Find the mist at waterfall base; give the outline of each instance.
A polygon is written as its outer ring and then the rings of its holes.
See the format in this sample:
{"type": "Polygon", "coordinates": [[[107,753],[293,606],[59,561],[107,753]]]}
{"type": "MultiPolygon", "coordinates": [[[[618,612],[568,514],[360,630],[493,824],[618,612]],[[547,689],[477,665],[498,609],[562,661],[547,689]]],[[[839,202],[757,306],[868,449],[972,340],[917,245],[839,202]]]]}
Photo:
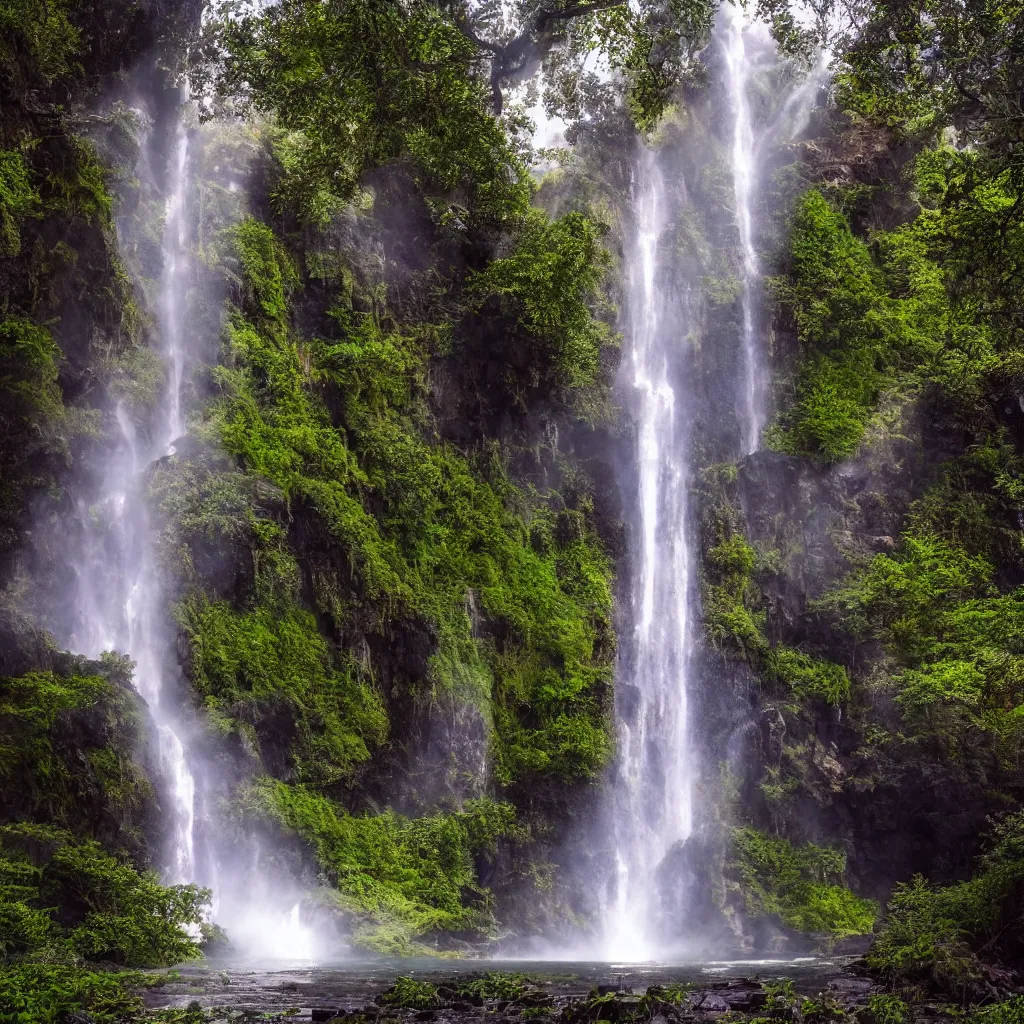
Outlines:
{"type": "Polygon", "coordinates": [[[153,415],[139,417],[126,403],[109,410],[104,424],[109,440],[106,462],[93,481],[81,484],[75,499],[74,528],[67,532],[65,561],[72,573],[64,621],[55,623],[58,640],[71,651],[95,659],[123,655],[132,661],[134,686],[147,705],[153,725],[162,838],[154,864],[168,884],[196,884],[212,890],[210,921],[222,929],[236,952],[261,958],[308,960],[320,954],[331,929],[304,921],[304,889],[292,880],[263,839],[237,834],[226,813],[227,790],[207,727],[188,699],[171,632],[172,615],[161,582],[162,576],[147,490],[154,471],[174,455],[188,435],[190,380],[202,347],[189,317],[194,292],[208,287],[190,258],[195,215],[191,141],[196,129],[188,127],[189,108],[180,102],[172,105],[139,98],[133,105],[142,141],[138,173],[142,188],[165,210],[159,269],[150,298],[155,335],[153,346],[161,356],[165,374],[164,390],[153,415]]]}

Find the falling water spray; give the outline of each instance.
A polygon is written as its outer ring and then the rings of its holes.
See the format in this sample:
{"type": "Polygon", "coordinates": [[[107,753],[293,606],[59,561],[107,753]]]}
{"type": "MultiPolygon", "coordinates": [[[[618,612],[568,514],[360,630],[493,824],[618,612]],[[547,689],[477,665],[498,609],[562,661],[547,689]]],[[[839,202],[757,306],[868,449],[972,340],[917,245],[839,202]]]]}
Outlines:
{"type": "Polygon", "coordinates": [[[638,163],[634,188],[636,223],[628,283],[629,351],[623,367],[623,392],[635,418],[639,494],[634,516],[636,526],[633,560],[638,569],[632,604],[635,628],[629,643],[629,666],[619,666],[633,697],[631,712],[620,715],[618,781],[613,791],[615,873],[604,907],[604,954],[613,959],[646,960],[659,952],[650,924],[657,915],[655,872],[670,849],[689,835],[692,827],[691,780],[687,711],[690,662],[691,553],[688,535],[688,474],[686,401],[678,386],[684,332],[680,328],[680,312],[661,288],[663,229],[667,219],[665,182],[653,154],[646,151],[638,163]]]}
{"type": "Polygon", "coordinates": [[[741,328],[742,379],[740,388],[739,417],[741,454],[746,455],[756,451],[764,422],[762,377],[763,371],[756,322],[756,289],[759,277],[758,258],[754,247],[752,206],[755,183],[755,137],[748,93],[748,78],[753,63],[746,47],[747,23],[739,4],[725,3],[720,11],[725,23],[722,41],[732,118],[731,156],[737,225],[742,263],[741,328]]]}
{"type": "Polygon", "coordinates": [[[70,557],[77,583],[75,625],[65,640],[69,648],[95,658],[112,649],[126,654],[134,664],[134,685],[148,706],[156,731],[162,780],[161,802],[168,844],[161,859],[164,877],[169,883],[196,883],[212,889],[212,919],[225,927],[233,945],[241,951],[266,958],[311,959],[319,949],[312,929],[301,920],[300,890],[286,878],[268,878],[259,843],[246,842],[243,856],[220,838],[227,831],[218,819],[219,781],[209,765],[199,766],[199,730],[195,714],[187,714],[187,691],[178,666],[147,504],[147,481],[152,465],[175,456],[187,429],[187,384],[195,354],[190,345],[189,292],[195,285],[195,269],[191,261],[190,194],[195,178],[191,164],[190,134],[180,108],[165,174],[153,173],[154,183],[164,181],[164,223],[156,321],[167,384],[149,430],[143,433],[124,406],[114,409],[115,436],[98,498],[90,505],[79,503],[80,543],[70,557]]]}
{"type": "Polygon", "coordinates": [[[716,816],[695,805],[699,762],[691,713],[698,687],[696,549],[690,494],[695,465],[692,423],[716,396],[696,394],[698,385],[736,396],[734,429],[741,457],[756,451],[766,419],[764,378],[766,362],[758,313],[760,278],[755,219],[759,165],[805,128],[827,65],[821,60],[812,73],[775,96],[775,118],[755,120],[750,99],[752,77],[777,67],[779,59],[764,26],[749,24],[739,6],[723,5],[710,53],[722,55],[709,96],[716,127],[724,126],[722,150],[732,178],[740,283],[740,331],[702,337],[701,301],[702,271],[693,261],[679,260],[676,224],[700,218],[699,200],[687,198],[682,168],[673,166],[672,152],[643,150],[634,170],[632,243],[626,249],[625,349],[619,390],[636,435],[625,499],[631,539],[629,554],[631,589],[617,672],[618,754],[608,799],[613,855],[601,904],[601,955],[615,960],[640,961],[701,949],[706,939],[688,929],[688,915],[708,894],[695,891],[708,877],[699,862],[704,846],[693,843],[695,830],[716,816]],[[736,357],[720,364],[737,367],[726,379],[695,379],[698,368],[718,365],[709,350],[735,346],[736,357]]]}

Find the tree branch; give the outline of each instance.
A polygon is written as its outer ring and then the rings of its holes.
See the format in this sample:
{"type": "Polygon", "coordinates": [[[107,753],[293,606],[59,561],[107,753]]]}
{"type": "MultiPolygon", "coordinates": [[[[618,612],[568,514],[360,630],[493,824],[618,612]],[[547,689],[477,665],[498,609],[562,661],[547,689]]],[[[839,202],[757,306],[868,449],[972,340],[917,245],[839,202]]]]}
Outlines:
{"type": "Polygon", "coordinates": [[[562,8],[540,10],[530,19],[519,34],[504,44],[493,42],[480,36],[465,16],[456,16],[456,24],[461,33],[479,48],[492,54],[491,85],[494,112],[499,115],[503,108],[502,84],[520,77],[534,61],[539,62],[555,43],[554,37],[544,38],[553,22],[564,22],[593,13],[623,5],[623,0],[593,0],[588,3],[578,3],[562,8]]]}

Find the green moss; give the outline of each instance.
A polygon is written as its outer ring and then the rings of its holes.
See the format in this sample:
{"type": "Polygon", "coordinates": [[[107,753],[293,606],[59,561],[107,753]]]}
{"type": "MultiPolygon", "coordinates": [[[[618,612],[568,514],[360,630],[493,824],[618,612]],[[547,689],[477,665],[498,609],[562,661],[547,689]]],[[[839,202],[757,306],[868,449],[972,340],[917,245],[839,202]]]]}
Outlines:
{"type": "Polygon", "coordinates": [[[265,816],[304,838],[312,847],[321,866],[336,883],[342,908],[353,916],[351,935],[357,944],[379,952],[403,955],[423,949],[422,941],[442,932],[456,931],[487,935],[494,926],[490,893],[477,882],[473,858],[493,852],[498,838],[519,835],[512,806],[483,800],[468,803],[463,810],[408,820],[392,812],[369,816],[351,816],[325,798],[307,789],[267,781],[252,788],[245,799],[248,813],[265,816]]]}
{"type": "Polygon", "coordinates": [[[810,656],[794,649],[779,645],[770,652],[767,661],[767,670],[776,682],[789,688],[795,698],[802,702],[813,699],[837,706],[846,703],[850,695],[850,680],[845,668],[840,665],[810,656]]]}
{"type": "Polygon", "coordinates": [[[16,151],[0,150],[0,257],[12,257],[19,253],[21,246],[19,223],[22,219],[31,215],[37,210],[41,198],[30,182],[29,171],[22,153],[16,151]]]}
{"type": "Polygon", "coordinates": [[[808,843],[797,847],[784,838],[769,836],[750,827],[739,827],[732,830],[732,855],[730,864],[747,913],[754,917],[772,917],[793,930],[834,939],[868,933],[872,929],[878,909],[874,901],[861,898],[841,884],[845,867],[845,856],[841,851],[808,843]]]}

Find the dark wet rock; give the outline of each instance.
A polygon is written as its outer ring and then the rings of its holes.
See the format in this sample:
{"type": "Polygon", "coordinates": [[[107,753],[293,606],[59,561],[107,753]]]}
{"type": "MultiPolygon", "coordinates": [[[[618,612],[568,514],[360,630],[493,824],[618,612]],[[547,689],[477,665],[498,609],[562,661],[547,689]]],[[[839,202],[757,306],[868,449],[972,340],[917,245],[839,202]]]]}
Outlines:
{"type": "Polygon", "coordinates": [[[320,1022],[327,1022],[335,1020],[341,1017],[343,1012],[340,1008],[313,1008],[311,1012],[311,1021],[315,1024],[320,1024],[320,1022]]]}
{"type": "Polygon", "coordinates": [[[712,992],[704,994],[697,1006],[698,1009],[703,1012],[721,1013],[728,1012],[731,1008],[730,1003],[725,1000],[722,996],[712,992]]]}
{"type": "Polygon", "coordinates": [[[752,1012],[760,1010],[766,1005],[768,997],[760,983],[744,979],[732,982],[724,989],[716,989],[713,994],[726,1002],[731,1010],[752,1012]]]}

